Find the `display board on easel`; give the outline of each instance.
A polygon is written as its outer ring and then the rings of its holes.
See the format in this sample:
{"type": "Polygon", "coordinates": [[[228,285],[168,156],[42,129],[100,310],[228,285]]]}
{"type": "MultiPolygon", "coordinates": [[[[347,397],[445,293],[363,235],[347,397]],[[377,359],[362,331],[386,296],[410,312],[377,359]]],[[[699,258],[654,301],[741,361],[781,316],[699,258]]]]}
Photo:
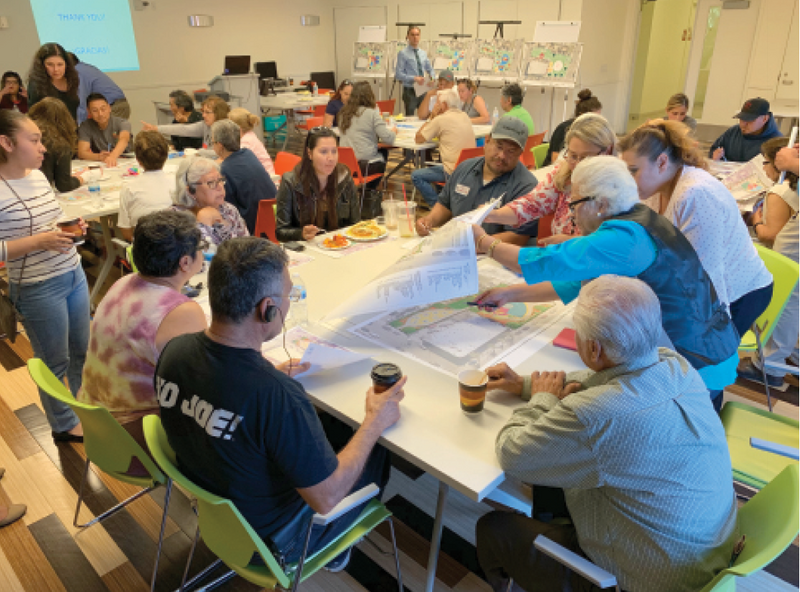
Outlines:
{"type": "Polygon", "coordinates": [[[354,42],[352,74],[352,78],[385,78],[388,73],[391,60],[391,44],[387,42],[354,42]]]}
{"type": "Polygon", "coordinates": [[[516,81],[519,77],[519,65],[521,46],[521,40],[496,38],[483,40],[479,39],[475,41],[471,60],[472,64],[472,77],[479,81],[516,81]]]}
{"type": "Polygon", "coordinates": [[[442,39],[429,41],[427,52],[435,73],[447,69],[453,72],[456,78],[467,78],[471,76],[472,66],[471,60],[474,42],[468,39],[442,39]]]}
{"type": "Polygon", "coordinates": [[[576,84],[582,51],[582,44],[570,42],[524,42],[522,52],[522,58],[520,62],[520,80],[523,85],[534,86],[547,86],[573,88],[576,84]]]}

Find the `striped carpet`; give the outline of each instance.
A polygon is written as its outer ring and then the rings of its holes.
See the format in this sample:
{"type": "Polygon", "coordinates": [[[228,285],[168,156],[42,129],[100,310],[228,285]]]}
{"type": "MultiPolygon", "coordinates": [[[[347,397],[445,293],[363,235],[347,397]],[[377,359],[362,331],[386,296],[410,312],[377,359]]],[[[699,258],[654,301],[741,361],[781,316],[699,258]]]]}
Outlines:
{"type": "MultiPolygon", "coordinates": [[[[0,484],[0,504],[27,503],[29,512],[21,521],[0,530],[0,592],[143,592],[148,590],[163,506],[163,489],[151,493],[104,522],[80,531],[71,525],[85,459],[83,444],[54,444],[37,393],[24,364],[33,354],[24,333],[14,345],[0,339],[0,466],[7,470],[0,484]]],[[[390,481],[383,499],[395,517],[405,589],[410,592],[423,591],[438,485],[435,479],[399,458],[394,460],[390,481]]],[[[439,592],[489,592],[475,555],[474,522],[491,508],[451,491],[447,503],[444,532],[435,589],[439,592]]],[[[348,568],[338,575],[320,571],[300,588],[307,592],[386,591],[397,590],[392,557],[383,555],[370,544],[361,543],[355,550],[348,568]]],[[[177,489],[172,497],[157,590],[168,591],[178,588],[197,522],[188,495],[177,489]]],[[[751,592],[798,590],[798,548],[795,543],[764,571],[739,583],[738,589],[751,592]]],[[[92,469],[80,521],[85,522],[138,490],[92,469]]],[[[726,399],[764,406],[764,395],[754,384],[740,383],[726,391],[726,399]]],[[[794,379],[786,392],[777,394],[776,412],[798,417],[798,385],[794,379]]],[[[215,558],[201,543],[191,570],[192,575],[211,563],[215,558]]],[[[224,591],[251,591],[259,589],[237,577],[218,588],[224,591]]],[[[387,530],[380,529],[369,537],[383,551],[391,550],[387,530]]],[[[85,257],[90,283],[96,273],[95,257],[85,257]]],[[[395,175],[395,189],[408,180],[408,169],[395,175]]],[[[297,153],[301,145],[295,141],[289,145],[297,153]]]]}

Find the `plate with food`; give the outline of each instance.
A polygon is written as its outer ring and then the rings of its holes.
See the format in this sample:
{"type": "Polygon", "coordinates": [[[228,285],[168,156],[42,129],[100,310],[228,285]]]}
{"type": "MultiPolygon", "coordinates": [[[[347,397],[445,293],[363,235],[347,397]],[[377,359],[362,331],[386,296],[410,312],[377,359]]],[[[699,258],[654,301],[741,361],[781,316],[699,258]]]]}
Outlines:
{"type": "Polygon", "coordinates": [[[327,250],[336,251],[345,249],[351,246],[351,241],[346,238],[341,234],[334,234],[321,237],[318,238],[318,246],[323,249],[327,250]]]}
{"type": "Polygon", "coordinates": [[[368,220],[356,224],[345,231],[344,234],[348,239],[358,242],[368,242],[380,240],[386,237],[388,233],[384,227],[380,226],[373,220],[368,220]]]}

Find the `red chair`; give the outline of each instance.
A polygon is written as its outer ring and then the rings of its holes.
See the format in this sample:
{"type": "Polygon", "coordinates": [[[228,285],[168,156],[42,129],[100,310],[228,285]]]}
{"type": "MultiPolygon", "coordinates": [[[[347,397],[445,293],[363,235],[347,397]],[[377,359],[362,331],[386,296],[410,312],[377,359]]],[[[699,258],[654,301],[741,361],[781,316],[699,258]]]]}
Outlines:
{"type": "MultiPolygon", "coordinates": [[[[455,169],[463,162],[466,160],[483,156],[485,154],[485,150],[483,146],[479,147],[462,149],[460,153],[456,165],[455,169]]],[[[435,184],[443,187],[445,186],[445,182],[438,182],[435,184]]]]}
{"type": "Polygon", "coordinates": [[[396,99],[392,99],[380,101],[376,101],[377,108],[380,114],[387,113],[394,114],[395,104],[396,99]]]}
{"type": "Polygon", "coordinates": [[[276,199],[266,199],[259,201],[259,205],[255,229],[255,236],[268,239],[275,244],[279,242],[276,235],[276,222],[275,211],[276,199]]]}
{"type": "Polygon", "coordinates": [[[338,149],[338,158],[339,162],[347,166],[350,170],[354,177],[354,182],[357,187],[363,186],[372,181],[383,177],[383,173],[374,174],[364,177],[361,171],[353,149],[348,147],[340,147],[338,149]]]}
{"type": "Polygon", "coordinates": [[[318,125],[322,125],[322,122],[324,118],[325,110],[327,105],[318,105],[314,107],[313,116],[308,118],[304,121],[297,124],[296,127],[297,129],[308,130],[318,125]],[[312,120],[320,122],[314,125],[309,125],[311,124],[312,120]]]}
{"type": "Polygon", "coordinates": [[[542,143],[547,132],[547,131],[542,133],[529,136],[524,149],[520,157],[520,159],[528,169],[536,169],[535,158],[531,150],[542,143]]]}
{"type": "Polygon", "coordinates": [[[276,175],[282,176],[285,173],[290,171],[301,161],[301,157],[287,152],[279,152],[274,161],[274,167],[276,175]]]}
{"type": "Polygon", "coordinates": [[[539,240],[552,236],[552,223],[554,218],[553,214],[541,217],[538,222],[537,241],[537,246],[539,240]]]}

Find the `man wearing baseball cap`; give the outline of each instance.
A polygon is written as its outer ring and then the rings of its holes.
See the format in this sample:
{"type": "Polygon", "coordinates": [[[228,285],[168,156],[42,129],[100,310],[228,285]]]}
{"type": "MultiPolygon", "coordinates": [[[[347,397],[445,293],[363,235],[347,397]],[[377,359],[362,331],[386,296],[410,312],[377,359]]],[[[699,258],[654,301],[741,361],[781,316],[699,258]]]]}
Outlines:
{"type": "Polygon", "coordinates": [[[739,124],[731,127],[727,130],[714,142],[709,151],[709,156],[715,160],[724,160],[738,162],[746,162],[761,154],[761,145],[769,139],[782,136],[770,111],[770,105],[767,100],[760,97],[746,100],[743,105],[741,111],[733,117],[739,120],[739,124]]]}
{"type": "MultiPolygon", "coordinates": [[[[419,236],[426,236],[435,228],[442,226],[452,218],[469,212],[494,199],[499,199],[501,206],[531,192],[537,183],[536,179],[519,160],[528,137],[528,127],[517,118],[501,118],[493,128],[491,135],[487,137],[484,156],[463,161],[452,173],[431,212],[426,216],[417,220],[416,229],[419,236]]],[[[484,222],[483,227],[487,233],[505,242],[521,246],[526,244],[530,238],[536,235],[537,221],[516,228],[512,226],[484,222]]]]}
{"type": "Polygon", "coordinates": [[[437,92],[455,87],[455,79],[454,74],[451,70],[447,69],[440,72],[438,77],[437,86],[426,93],[420,102],[417,111],[417,115],[421,120],[425,120],[429,118],[437,101],[437,92]]]}

